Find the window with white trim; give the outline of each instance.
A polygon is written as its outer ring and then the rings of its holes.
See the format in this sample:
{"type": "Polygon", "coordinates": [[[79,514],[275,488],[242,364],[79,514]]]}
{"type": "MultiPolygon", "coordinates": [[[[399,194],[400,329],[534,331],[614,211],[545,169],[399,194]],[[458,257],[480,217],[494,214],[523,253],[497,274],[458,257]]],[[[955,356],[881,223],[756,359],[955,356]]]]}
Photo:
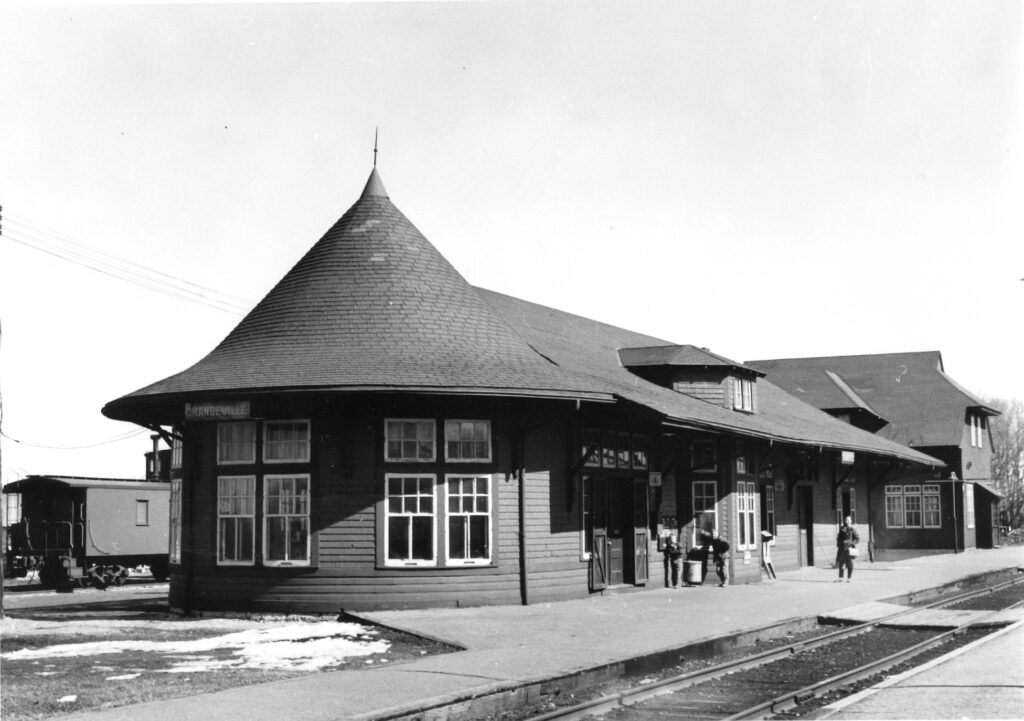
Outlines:
{"type": "Polygon", "coordinates": [[[972,529],[975,527],[974,483],[965,483],[964,487],[965,497],[965,517],[967,528],[972,529]]]}
{"type": "Polygon", "coordinates": [[[583,428],[581,434],[581,457],[585,466],[598,467],[613,469],[647,469],[649,461],[648,456],[648,438],[642,435],[610,431],[603,432],[594,428],[583,428]]]}
{"type": "Polygon", "coordinates": [[[431,474],[385,474],[386,491],[384,520],[385,564],[391,566],[411,566],[434,565],[436,561],[436,541],[435,476],[431,474]]]}
{"type": "Polygon", "coordinates": [[[310,500],[310,478],[308,474],[264,476],[264,501],[263,534],[264,565],[305,566],[309,564],[310,550],[309,518],[310,500]]]}
{"type": "Polygon", "coordinates": [[[385,460],[391,462],[432,462],[436,460],[436,422],[432,419],[385,419],[385,460]]]}
{"type": "Polygon", "coordinates": [[[692,485],[693,492],[692,505],[692,512],[695,519],[692,545],[697,545],[700,533],[705,532],[709,533],[718,526],[717,515],[717,481],[694,481],[692,485]]]}
{"type": "Polygon", "coordinates": [[[221,465],[240,464],[251,464],[256,462],[256,423],[249,421],[243,422],[227,422],[218,424],[217,463],[221,465]]]}
{"type": "Polygon", "coordinates": [[[136,504],[136,526],[146,526],[150,525],[149,516],[149,501],[147,500],[137,499],[136,504]]]}
{"type": "Polygon", "coordinates": [[[264,426],[263,457],[264,462],[272,463],[293,462],[308,462],[310,458],[310,422],[306,420],[294,420],[292,421],[265,421],[264,426]]]}
{"type": "Polygon", "coordinates": [[[771,544],[774,544],[777,533],[775,507],[775,489],[773,485],[764,485],[762,488],[762,529],[772,534],[771,544]]]}
{"type": "Polygon", "coordinates": [[[217,562],[221,565],[254,565],[255,531],[255,504],[256,476],[220,476],[218,480],[218,553],[217,562]]]}
{"type": "Polygon", "coordinates": [[[171,469],[178,469],[182,467],[183,449],[183,442],[178,429],[174,429],[173,432],[171,447],[171,469]]]}
{"type": "Polygon", "coordinates": [[[751,379],[739,378],[733,378],[734,400],[734,409],[753,412],[753,382],[751,379]]]}
{"type": "Polygon", "coordinates": [[[484,420],[457,420],[445,420],[445,453],[447,461],[456,462],[491,462],[491,428],[490,421],[484,420]]]}
{"type": "Polygon", "coordinates": [[[909,485],[903,487],[904,507],[904,527],[909,528],[918,528],[922,527],[922,510],[921,487],[918,485],[909,485]]]}
{"type": "Polygon", "coordinates": [[[756,531],[756,502],[755,483],[751,482],[737,482],[738,538],[738,550],[752,550],[757,548],[756,531]]]}
{"type": "Polygon", "coordinates": [[[182,518],[181,514],[182,504],[182,479],[172,479],[170,483],[169,518],[169,563],[178,565],[181,561],[181,546],[182,518]]]}
{"type": "Polygon", "coordinates": [[[979,414],[971,413],[969,416],[969,420],[971,432],[971,447],[984,448],[985,422],[985,417],[979,414]]]}
{"type": "Polygon", "coordinates": [[[926,528],[940,528],[942,524],[941,521],[941,501],[940,486],[937,484],[924,484],[922,488],[923,526],[926,528]]]}
{"type": "Polygon", "coordinates": [[[902,486],[885,486],[885,501],[886,523],[886,528],[904,528],[904,512],[902,486]]]}
{"type": "Polygon", "coordinates": [[[485,565],[491,563],[491,539],[492,527],[491,518],[490,477],[485,475],[468,476],[448,474],[445,480],[447,503],[447,564],[456,566],[475,565],[485,565]]]}

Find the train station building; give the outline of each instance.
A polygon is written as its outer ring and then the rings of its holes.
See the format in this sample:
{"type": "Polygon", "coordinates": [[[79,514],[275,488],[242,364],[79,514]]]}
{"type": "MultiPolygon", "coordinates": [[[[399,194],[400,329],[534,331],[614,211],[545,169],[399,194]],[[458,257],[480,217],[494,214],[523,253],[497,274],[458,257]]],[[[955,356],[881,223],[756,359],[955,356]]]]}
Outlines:
{"type": "Polygon", "coordinates": [[[662,544],[674,532],[689,549],[702,544],[701,534],[716,527],[731,545],[729,567],[731,583],[757,583],[774,569],[784,570],[833,559],[837,519],[851,514],[867,539],[879,480],[910,475],[939,478],[945,461],[834,417],[775,386],[763,370],[724,358],[703,347],[673,343],[472,286],[392,203],[375,168],[358,200],[217,347],[192,367],[106,404],[103,414],[163,433],[172,447],[170,605],[181,610],[308,612],[541,602],[665,586],[662,544]]]}

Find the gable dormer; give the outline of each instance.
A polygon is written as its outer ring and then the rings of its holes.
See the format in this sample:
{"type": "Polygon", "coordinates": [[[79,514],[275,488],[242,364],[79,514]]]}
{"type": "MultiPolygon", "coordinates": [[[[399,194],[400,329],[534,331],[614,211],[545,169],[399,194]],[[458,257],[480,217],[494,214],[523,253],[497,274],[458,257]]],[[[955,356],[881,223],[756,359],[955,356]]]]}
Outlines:
{"type": "Polygon", "coordinates": [[[764,377],[764,373],[713,353],[707,349],[689,345],[672,345],[619,349],[619,355],[621,364],[633,373],[648,381],[698,399],[741,412],[753,413],[757,412],[757,378],[764,377]]]}

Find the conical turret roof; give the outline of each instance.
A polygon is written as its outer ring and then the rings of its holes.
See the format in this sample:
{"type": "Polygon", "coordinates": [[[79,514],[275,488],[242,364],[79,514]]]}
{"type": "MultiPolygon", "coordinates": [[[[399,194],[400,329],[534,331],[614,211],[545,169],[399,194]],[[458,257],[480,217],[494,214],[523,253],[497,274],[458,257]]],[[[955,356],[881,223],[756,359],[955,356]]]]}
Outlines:
{"type": "Polygon", "coordinates": [[[567,373],[533,349],[479,294],[391,202],[375,168],[358,200],[211,353],[188,369],[107,404],[103,413],[114,418],[135,419],[140,405],[171,397],[219,392],[300,389],[409,389],[587,397],[606,394],[595,391],[585,379],[567,373]]]}

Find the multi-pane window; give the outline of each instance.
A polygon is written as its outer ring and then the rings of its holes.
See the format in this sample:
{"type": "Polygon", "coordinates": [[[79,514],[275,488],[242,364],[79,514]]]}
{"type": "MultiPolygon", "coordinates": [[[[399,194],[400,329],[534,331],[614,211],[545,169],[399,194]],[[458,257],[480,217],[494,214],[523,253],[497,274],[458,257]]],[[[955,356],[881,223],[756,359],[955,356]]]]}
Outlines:
{"type": "Polygon", "coordinates": [[[149,526],[149,501],[138,499],[136,502],[136,526],[149,526]]]}
{"type": "Polygon", "coordinates": [[[179,479],[172,479],[170,486],[169,527],[169,562],[176,565],[181,562],[182,502],[181,494],[183,482],[179,479]]]}
{"type": "Polygon", "coordinates": [[[918,528],[922,527],[922,511],[921,488],[919,485],[909,485],[903,487],[904,501],[904,526],[908,528],[918,528]]]}
{"type": "Polygon", "coordinates": [[[735,465],[737,474],[745,475],[749,473],[749,469],[750,467],[747,455],[742,453],[735,458],[735,465]]]}
{"type": "Polygon", "coordinates": [[[712,472],[717,470],[717,460],[716,445],[713,440],[699,440],[693,442],[691,446],[691,456],[692,470],[700,472],[712,472]]]}
{"type": "Polygon", "coordinates": [[[446,479],[447,503],[448,565],[488,564],[491,559],[491,523],[490,478],[486,476],[470,476],[448,475],[446,479]]]}
{"type": "Polygon", "coordinates": [[[743,379],[737,378],[733,380],[734,398],[734,408],[740,410],[753,411],[753,381],[749,379],[743,379]]]}
{"type": "Polygon", "coordinates": [[[777,534],[775,508],[775,488],[769,484],[762,487],[762,525],[763,529],[772,534],[774,543],[774,536],[777,534]]]}
{"type": "Polygon", "coordinates": [[[233,464],[250,464],[255,462],[256,454],[256,423],[248,422],[218,423],[217,463],[222,465],[233,464]]]}
{"type": "Polygon", "coordinates": [[[585,428],[582,432],[582,441],[581,456],[584,460],[584,466],[598,466],[610,469],[631,469],[642,470],[648,468],[648,442],[645,436],[623,432],[607,431],[603,433],[593,428],[585,428]]]}
{"type": "Polygon", "coordinates": [[[256,480],[255,476],[223,476],[218,478],[218,563],[225,565],[252,565],[254,561],[255,515],[255,498],[256,480]]]}
{"type": "Polygon", "coordinates": [[[390,565],[433,565],[436,557],[435,546],[435,499],[434,495],[435,477],[431,474],[386,474],[385,523],[386,563],[390,565]]]}
{"type": "Polygon", "coordinates": [[[965,495],[965,512],[964,512],[967,528],[975,528],[974,483],[968,483],[964,485],[965,495]]]}
{"type": "Polygon", "coordinates": [[[179,434],[180,432],[175,429],[171,445],[171,469],[178,469],[182,467],[183,447],[183,442],[181,437],[179,434]]]}
{"type": "Polygon", "coordinates": [[[886,527],[891,528],[942,528],[940,486],[936,484],[914,485],[903,486],[895,485],[885,487],[886,527]]]}
{"type": "Polygon", "coordinates": [[[718,527],[717,516],[717,483],[713,481],[694,481],[692,485],[693,489],[693,497],[692,501],[693,515],[695,519],[693,545],[697,544],[699,536],[702,532],[709,532],[718,527]]]}
{"type": "Polygon", "coordinates": [[[387,419],[385,422],[386,460],[397,462],[433,462],[436,458],[436,425],[433,419],[387,419]]]}
{"type": "Polygon", "coordinates": [[[267,475],[264,480],[264,562],[269,565],[309,565],[309,476],[304,475],[267,475]]]}
{"type": "Polygon", "coordinates": [[[458,462],[470,462],[474,461],[487,462],[491,461],[491,441],[490,422],[485,420],[445,420],[445,440],[446,460],[458,462]]]}
{"type": "Polygon", "coordinates": [[[940,488],[938,484],[924,484],[922,488],[923,518],[923,526],[926,528],[941,528],[941,511],[940,488]]]}
{"type": "Polygon", "coordinates": [[[886,486],[885,491],[885,500],[886,526],[889,528],[900,528],[904,527],[904,512],[902,486],[886,486]]]}
{"type": "Polygon", "coordinates": [[[738,533],[738,549],[743,550],[756,548],[755,532],[756,528],[755,515],[756,511],[755,494],[755,482],[737,482],[738,533]]]}
{"type": "Polygon", "coordinates": [[[584,465],[594,467],[600,466],[602,454],[600,432],[596,429],[588,428],[582,430],[582,445],[581,454],[584,460],[584,465]]]}
{"type": "Polygon", "coordinates": [[[971,434],[971,447],[984,448],[984,437],[986,428],[985,417],[979,414],[971,414],[968,417],[971,434]]]}
{"type": "Polygon", "coordinates": [[[307,462],[310,458],[310,421],[267,421],[264,425],[264,434],[263,457],[264,462],[307,462]]]}

